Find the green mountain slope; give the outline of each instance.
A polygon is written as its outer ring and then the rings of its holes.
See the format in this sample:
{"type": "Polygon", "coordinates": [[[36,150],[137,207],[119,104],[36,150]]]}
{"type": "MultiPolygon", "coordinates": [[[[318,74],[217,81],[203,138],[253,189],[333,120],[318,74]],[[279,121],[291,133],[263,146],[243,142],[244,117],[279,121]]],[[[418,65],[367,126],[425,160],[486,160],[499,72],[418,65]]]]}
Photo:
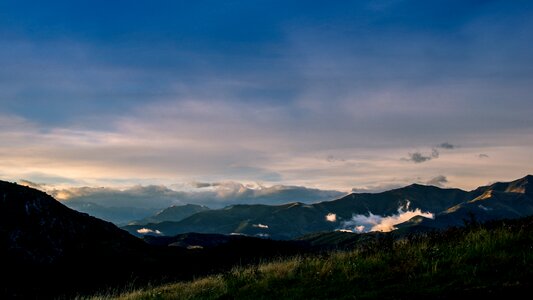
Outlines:
{"type": "Polygon", "coordinates": [[[319,231],[332,231],[345,227],[347,221],[356,225],[357,220],[351,220],[355,216],[367,216],[371,214],[379,218],[390,217],[409,210],[434,213],[435,219],[425,219],[397,225],[404,228],[412,227],[423,228],[445,228],[451,226],[461,226],[474,215],[479,221],[507,218],[515,218],[533,215],[533,201],[531,197],[532,175],[507,183],[497,183],[468,192],[458,189],[444,189],[433,186],[427,186],[415,184],[394,190],[373,194],[367,193],[351,194],[339,199],[312,204],[292,203],[274,206],[266,205],[233,205],[223,209],[200,212],[178,222],[163,222],[156,224],[134,225],[122,227],[131,233],[140,236],[143,229],[169,236],[190,232],[230,234],[235,233],[279,239],[289,239],[319,231]]]}

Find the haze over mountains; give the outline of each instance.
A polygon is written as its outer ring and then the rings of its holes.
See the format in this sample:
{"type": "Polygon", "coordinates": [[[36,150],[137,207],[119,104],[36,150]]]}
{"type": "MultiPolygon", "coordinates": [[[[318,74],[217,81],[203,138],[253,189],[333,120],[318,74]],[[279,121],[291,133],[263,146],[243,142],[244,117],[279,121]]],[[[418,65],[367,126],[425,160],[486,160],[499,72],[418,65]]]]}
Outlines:
{"type": "Polygon", "coordinates": [[[416,184],[376,194],[364,193],[354,193],[336,200],[310,204],[296,202],[280,205],[233,205],[221,209],[198,212],[184,219],[174,220],[166,219],[159,222],[146,224],[132,224],[122,228],[137,236],[148,234],[172,236],[178,234],[190,232],[230,234],[241,234],[278,239],[291,239],[313,232],[341,230],[356,232],[381,231],[390,231],[397,228],[415,230],[444,228],[450,226],[460,226],[473,219],[480,221],[508,218],[518,218],[533,214],[533,176],[529,175],[523,178],[507,183],[497,183],[467,192],[459,189],[447,189],[416,184]]]}
{"type": "Polygon", "coordinates": [[[69,207],[112,222],[116,224],[126,224],[131,221],[146,218],[168,207],[175,205],[184,205],[190,203],[216,208],[220,208],[232,204],[283,204],[297,200],[306,203],[310,203],[334,199],[346,193],[333,190],[323,190],[297,186],[278,185],[264,186],[257,184],[244,184],[232,181],[211,183],[201,182],[195,182],[179,187],[186,190],[175,190],[165,186],[154,185],[144,186],[136,186],[124,189],[108,188],[94,188],[88,187],[57,189],[48,189],[24,180],[23,184],[46,191],[69,207]]]}

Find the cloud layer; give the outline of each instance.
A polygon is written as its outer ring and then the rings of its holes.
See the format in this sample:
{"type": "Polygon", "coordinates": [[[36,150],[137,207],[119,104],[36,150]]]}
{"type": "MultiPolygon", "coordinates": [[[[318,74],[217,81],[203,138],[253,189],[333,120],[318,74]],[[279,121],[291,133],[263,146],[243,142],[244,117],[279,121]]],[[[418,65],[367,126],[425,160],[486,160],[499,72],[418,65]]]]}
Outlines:
{"type": "Polygon", "coordinates": [[[193,189],[183,190],[175,190],[162,185],[136,186],[124,189],[83,187],[77,188],[53,189],[47,190],[51,195],[68,205],[83,203],[91,203],[106,207],[166,208],[172,205],[188,204],[188,203],[205,205],[214,208],[218,208],[233,204],[279,204],[291,202],[298,202],[309,203],[336,199],[346,194],[337,191],[313,189],[297,186],[285,186],[281,185],[267,186],[252,184],[245,184],[234,182],[219,182],[217,183],[201,184],[199,189],[197,183],[192,183],[193,189]],[[208,185],[211,189],[205,190],[208,185]]]}
{"type": "Polygon", "coordinates": [[[83,9],[68,4],[58,7],[35,2],[29,12],[25,4],[3,6],[0,42],[0,178],[13,181],[21,179],[62,187],[101,186],[124,189],[133,185],[169,186],[177,182],[215,183],[224,181],[251,182],[343,190],[371,190],[382,185],[395,186],[429,181],[437,174],[446,174],[448,184],[466,189],[485,184],[490,180],[509,180],[532,172],[533,111],[531,90],[533,14],[532,4],[512,1],[434,2],[427,4],[416,1],[388,1],[376,6],[375,1],[355,1],[326,6],[276,2],[254,6],[242,3],[210,2],[209,9],[193,3],[170,2],[153,6],[141,1],[130,4],[127,12],[117,3],[96,3],[83,9]]]}

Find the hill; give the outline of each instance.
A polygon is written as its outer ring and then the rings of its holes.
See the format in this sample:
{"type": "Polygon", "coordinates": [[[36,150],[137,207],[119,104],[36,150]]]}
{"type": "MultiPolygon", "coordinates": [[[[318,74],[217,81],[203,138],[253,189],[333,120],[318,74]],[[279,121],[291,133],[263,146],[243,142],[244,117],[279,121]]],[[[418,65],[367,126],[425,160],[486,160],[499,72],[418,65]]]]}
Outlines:
{"type": "Polygon", "coordinates": [[[400,227],[415,227],[417,231],[421,226],[427,229],[442,228],[453,226],[462,226],[466,222],[484,222],[492,220],[511,219],[533,215],[533,176],[529,175],[523,178],[508,182],[501,182],[486,186],[480,187],[470,193],[467,200],[451,207],[435,215],[435,219],[425,219],[415,223],[409,224],[404,224],[400,227]]]}
{"type": "MultiPolygon", "coordinates": [[[[135,260],[139,261],[143,259],[142,253],[148,248],[146,244],[110,223],[70,209],[43,192],[10,183],[0,181],[0,257],[3,271],[10,275],[3,283],[14,289],[26,289],[18,292],[27,292],[26,282],[46,282],[50,285],[50,289],[70,282],[60,273],[73,267],[88,273],[101,271],[109,262],[116,266],[125,265],[135,260]],[[49,282],[45,280],[46,276],[56,276],[66,282],[49,282]]],[[[117,269],[104,274],[94,279],[95,283],[99,281],[114,282],[107,274],[124,275],[126,270],[117,269]]],[[[40,286],[29,287],[39,290],[40,286]]],[[[82,280],[83,276],[75,279],[82,280]]]]}
{"type": "MultiPolygon", "coordinates": [[[[494,221],[483,225],[475,224],[465,227],[395,239],[392,233],[382,233],[355,245],[350,252],[332,252],[318,256],[303,256],[246,267],[236,267],[231,271],[186,282],[182,282],[136,290],[121,294],[103,296],[121,299],[329,299],[449,299],[457,298],[488,299],[517,298],[531,293],[533,289],[533,251],[533,217],[501,222],[494,221]]],[[[334,235],[346,235],[341,232],[334,235]]]]}
{"type": "Polygon", "coordinates": [[[70,298],[78,294],[92,292],[99,289],[116,288],[128,284],[134,277],[137,284],[141,284],[187,279],[227,269],[238,263],[244,264],[255,262],[268,258],[298,254],[308,250],[297,243],[246,237],[221,237],[224,243],[213,243],[213,236],[202,237],[191,234],[188,239],[180,238],[185,242],[204,240],[212,243],[204,248],[195,247],[190,250],[185,247],[149,244],[110,223],[70,209],[43,192],[16,184],[0,181],[0,262],[4,276],[0,286],[0,299],[21,298],[70,298]]]}
{"type": "Polygon", "coordinates": [[[136,221],[131,222],[127,225],[143,225],[151,223],[159,223],[167,221],[173,221],[175,222],[180,221],[196,213],[209,210],[209,208],[202,205],[187,204],[185,205],[175,205],[167,208],[158,212],[155,215],[136,221]]]}
{"type": "Polygon", "coordinates": [[[167,221],[155,224],[131,225],[122,228],[135,235],[141,236],[146,232],[156,232],[162,235],[172,236],[178,234],[190,232],[228,234],[235,233],[277,239],[292,239],[304,235],[321,231],[332,231],[340,229],[355,231],[368,231],[382,222],[389,222],[388,229],[399,228],[408,231],[439,229],[451,226],[462,226],[465,222],[473,218],[479,221],[507,218],[516,218],[533,215],[532,176],[528,176],[508,183],[497,183],[468,192],[458,189],[447,189],[416,184],[376,194],[364,193],[354,193],[333,201],[326,201],[314,204],[292,203],[281,205],[233,205],[222,209],[199,212],[178,222],[167,221]],[[416,218],[408,220],[421,214],[425,219],[416,218]]]}

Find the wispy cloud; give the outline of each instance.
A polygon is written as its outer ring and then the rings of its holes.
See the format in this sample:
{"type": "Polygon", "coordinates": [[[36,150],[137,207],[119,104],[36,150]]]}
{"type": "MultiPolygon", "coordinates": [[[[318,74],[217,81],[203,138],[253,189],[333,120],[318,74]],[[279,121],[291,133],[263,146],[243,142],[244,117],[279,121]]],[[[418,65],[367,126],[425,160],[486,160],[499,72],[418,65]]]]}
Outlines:
{"type": "Polygon", "coordinates": [[[253,224],[253,227],[264,229],[268,229],[269,227],[269,226],[264,224],[258,223],[260,224],[253,224]]]}
{"type": "Polygon", "coordinates": [[[441,187],[445,185],[448,181],[446,177],[447,176],[439,175],[435,177],[426,182],[427,184],[436,186],[441,187]]]}
{"type": "Polygon", "coordinates": [[[142,229],[138,229],[137,232],[144,235],[149,234],[162,235],[162,232],[158,230],[154,230],[146,228],[140,228],[142,229]]]}
{"type": "Polygon", "coordinates": [[[355,215],[349,220],[342,222],[341,227],[342,230],[349,230],[353,232],[371,232],[373,231],[388,232],[396,229],[395,225],[405,222],[416,216],[422,216],[428,218],[432,218],[434,217],[433,213],[427,212],[423,212],[419,209],[411,210],[409,208],[409,201],[406,205],[398,208],[397,214],[386,216],[375,215],[370,212],[366,215],[355,215]]]}
{"type": "MultiPolygon", "coordinates": [[[[254,181],[277,184],[348,190],[353,187],[373,187],[382,182],[400,185],[443,172],[464,188],[471,188],[496,176],[515,178],[529,172],[533,108],[529,81],[532,57],[530,36],[533,29],[531,9],[500,1],[469,4],[438,3],[418,9],[416,2],[394,1],[386,5],[348,4],[327,7],[328,12],[293,6],[290,14],[277,15],[291,7],[261,12],[262,26],[247,26],[258,31],[248,35],[239,30],[225,30],[241,12],[258,13],[242,7],[210,21],[213,26],[201,27],[206,36],[198,40],[196,22],[182,24],[180,17],[168,20],[152,16],[153,28],[143,28],[143,36],[132,38],[122,33],[129,28],[138,28],[138,23],[118,22],[120,31],[111,24],[76,33],[76,29],[56,32],[53,25],[24,31],[19,23],[0,38],[0,160],[1,178],[9,180],[25,179],[49,184],[56,183],[53,179],[40,180],[25,175],[38,173],[71,178],[76,183],[62,183],[73,186],[95,186],[118,185],[111,180],[119,177],[121,187],[138,183],[159,185],[186,182],[254,181]],[[413,146],[434,145],[436,150],[412,150],[413,146]],[[472,159],[479,153],[490,153],[491,160],[472,159]],[[398,163],[398,153],[410,155],[398,163]],[[167,37],[180,35],[180,44],[167,37]],[[301,18],[284,16],[305,14],[304,23],[301,18]],[[103,42],[102,33],[110,38],[103,42]]],[[[71,23],[73,10],[64,15],[54,13],[54,22],[71,23]]],[[[207,15],[196,10],[186,11],[201,20],[207,15]]],[[[95,8],[93,17],[109,12],[95,8]]]]}

